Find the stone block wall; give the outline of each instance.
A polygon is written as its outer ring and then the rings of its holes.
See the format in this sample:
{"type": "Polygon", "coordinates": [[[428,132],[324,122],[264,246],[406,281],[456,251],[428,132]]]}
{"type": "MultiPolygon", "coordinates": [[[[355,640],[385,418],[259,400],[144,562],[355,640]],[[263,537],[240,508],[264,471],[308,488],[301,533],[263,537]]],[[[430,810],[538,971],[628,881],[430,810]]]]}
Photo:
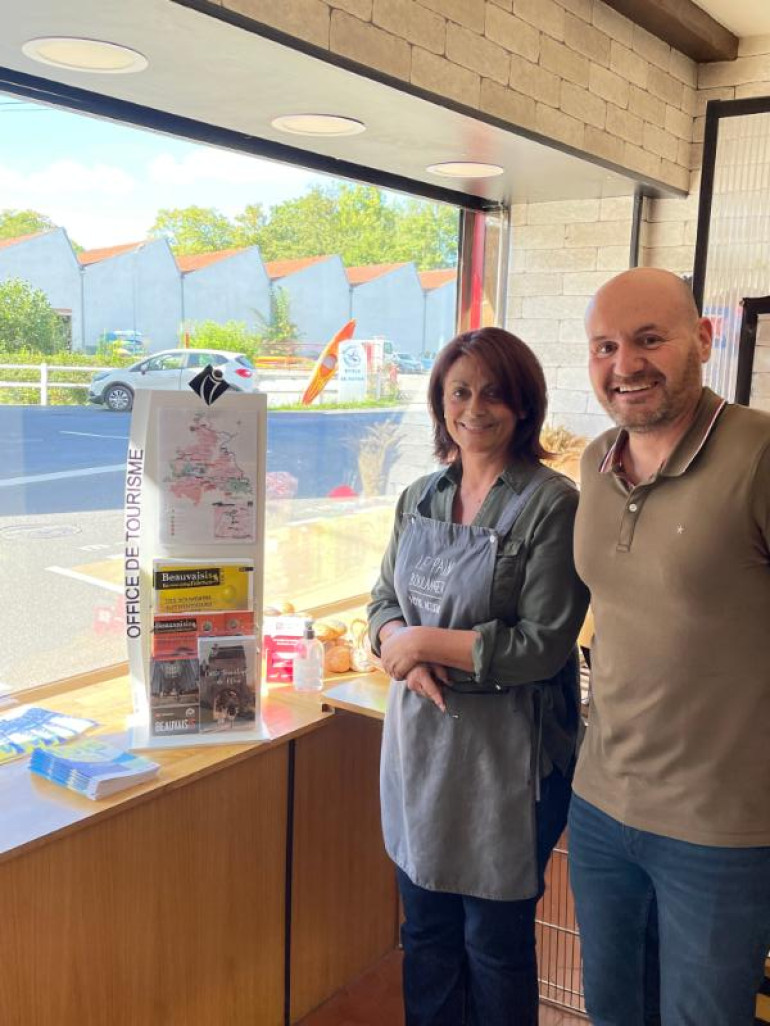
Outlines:
{"type": "Polygon", "coordinates": [[[709,100],[731,100],[770,95],[770,35],[740,39],[738,57],[734,61],[703,64],[698,67],[698,86],[695,100],[690,159],[691,174],[687,197],[649,200],[645,205],[641,261],[645,265],[662,267],[681,273],[691,273],[694,254],[706,107],[709,100]]]}
{"type": "Polygon", "coordinates": [[[511,254],[508,293],[507,327],[531,346],[544,366],[549,392],[549,421],[588,438],[609,426],[609,422],[593,395],[587,373],[587,350],[583,319],[590,296],[608,279],[629,266],[633,198],[625,197],[593,200],[535,203],[516,206],[512,209],[511,254]]]}
{"type": "Polygon", "coordinates": [[[697,64],[598,0],[280,0],[221,0],[223,7],[357,63],[364,73],[368,68],[431,94],[607,161],[644,177],[684,191],[688,188],[691,163],[692,122],[695,111],[697,64]]]}

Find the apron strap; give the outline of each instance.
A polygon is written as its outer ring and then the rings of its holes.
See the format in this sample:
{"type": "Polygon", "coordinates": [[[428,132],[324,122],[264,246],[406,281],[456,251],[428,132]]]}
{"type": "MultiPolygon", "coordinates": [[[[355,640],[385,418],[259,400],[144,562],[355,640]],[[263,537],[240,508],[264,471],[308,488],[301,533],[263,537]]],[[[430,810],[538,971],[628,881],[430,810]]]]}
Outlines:
{"type": "MultiPolygon", "coordinates": [[[[440,470],[429,476],[427,481],[420,497],[413,510],[404,512],[409,513],[421,513],[421,508],[424,502],[430,497],[438,482],[442,478],[446,472],[445,470],[440,470]]],[[[428,516],[430,514],[421,514],[428,516]]]]}
{"type": "Polygon", "coordinates": [[[539,464],[523,490],[512,498],[504,510],[495,529],[495,534],[502,539],[508,534],[533,495],[553,473],[543,465],[539,464]]]}

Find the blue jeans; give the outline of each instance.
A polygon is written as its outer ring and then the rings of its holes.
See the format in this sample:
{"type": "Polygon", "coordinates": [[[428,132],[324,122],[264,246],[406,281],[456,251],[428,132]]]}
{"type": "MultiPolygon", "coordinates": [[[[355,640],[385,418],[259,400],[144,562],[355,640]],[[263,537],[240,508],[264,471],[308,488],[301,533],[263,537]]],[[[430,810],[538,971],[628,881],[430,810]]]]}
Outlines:
{"type": "MultiPolygon", "coordinates": [[[[403,982],[406,1026],[537,1026],[539,1002],[535,937],[535,913],[538,897],[520,901],[499,901],[428,890],[415,885],[401,869],[396,870],[405,916],[402,932],[404,955],[403,982]]],[[[556,769],[542,783],[537,812],[537,839],[540,894],[547,861],[565,826],[570,797],[570,783],[556,769]]]]}
{"type": "Polygon", "coordinates": [[[664,1026],[753,1026],[756,994],[763,976],[764,959],[770,945],[770,848],[731,848],[697,845],[627,827],[574,795],[569,816],[570,875],[580,929],[587,1010],[594,1026],[641,1026],[658,1021],[664,1026]],[[657,928],[659,993],[650,1001],[649,944],[650,928],[657,928]]]}

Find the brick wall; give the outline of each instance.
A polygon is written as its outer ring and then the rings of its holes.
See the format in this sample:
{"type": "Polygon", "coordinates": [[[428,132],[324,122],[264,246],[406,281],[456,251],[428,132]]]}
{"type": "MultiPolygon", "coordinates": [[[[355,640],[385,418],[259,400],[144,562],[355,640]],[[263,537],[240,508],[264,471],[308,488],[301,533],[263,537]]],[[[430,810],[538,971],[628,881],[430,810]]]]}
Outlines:
{"type": "Polygon", "coordinates": [[[680,190],[688,189],[697,68],[694,62],[597,0],[280,0],[222,0],[226,8],[404,82],[515,126],[524,128],[680,190]]]}

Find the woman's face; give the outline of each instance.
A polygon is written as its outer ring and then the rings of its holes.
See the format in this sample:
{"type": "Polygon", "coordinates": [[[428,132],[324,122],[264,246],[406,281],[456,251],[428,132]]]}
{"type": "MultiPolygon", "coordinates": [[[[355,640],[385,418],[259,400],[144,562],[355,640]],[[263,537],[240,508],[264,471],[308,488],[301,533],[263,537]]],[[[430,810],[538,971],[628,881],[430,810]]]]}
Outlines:
{"type": "Polygon", "coordinates": [[[507,463],[510,445],[516,426],[517,416],[503,400],[499,384],[484,364],[472,356],[462,355],[450,366],[443,383],[443,395],[444,417],[447,431],[462,454],[475,454],[499,458],[507,463]]]}

